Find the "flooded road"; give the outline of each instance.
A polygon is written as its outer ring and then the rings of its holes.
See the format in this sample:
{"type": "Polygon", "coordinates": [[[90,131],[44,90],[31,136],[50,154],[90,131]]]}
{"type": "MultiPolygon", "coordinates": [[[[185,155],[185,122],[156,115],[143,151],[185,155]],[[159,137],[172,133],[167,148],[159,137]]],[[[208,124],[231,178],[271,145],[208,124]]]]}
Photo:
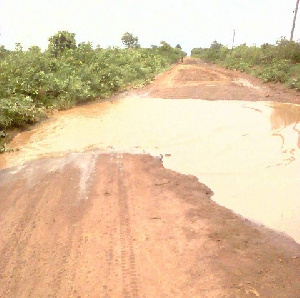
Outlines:
{"type": "Polygon", "coordinates": [[[259,297],[298,297],[300,292],[300,201],[299,197],[300,159],[300,110],[299,105],[278,103],[279,101],[299,103],[299,95],[280,86],[266,85],[247,75],[204,63],[196,59],[186,58],[183,63],[158,76],[152,84],[123,94],[106,101],[98,101],[66,111],[55,113],[47,120],[16,136],[8,146],[20,150],[0,155],[0,297],[7,297],[87,297],[259,297]],[[273,228],[274,232],[253,222],[273,228]]]}
{"type": "Polygon", "coordinates": [[[184,174],[192,174],[214,191],[213,200],[243,216],[289,235],[300,243],[300,199],[299,195],[300,175],[300,109],[298,105],[263,102],[228,101],[208,101],[196,99],[169,99],[151,98],[144,96],[130,96],[119,100],[96,103],[56,114],[53,118],[39,125],[31,131],[20,133],[9,146],[20,148],[20,151],[0,156],[0,168],[20,166],[27,161],[48,156],[60,156],[70,152],[79,152],[95,148],[107,151],[138,153],[143,152],[162,157],[164,166],[184,174]]]}

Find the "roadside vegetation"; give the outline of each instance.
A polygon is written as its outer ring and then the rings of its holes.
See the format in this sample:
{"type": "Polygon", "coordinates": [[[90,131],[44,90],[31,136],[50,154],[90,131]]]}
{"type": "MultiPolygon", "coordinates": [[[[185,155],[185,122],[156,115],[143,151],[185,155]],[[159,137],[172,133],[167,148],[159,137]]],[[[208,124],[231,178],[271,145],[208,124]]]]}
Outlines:
{"type": "Polygon", "coordinates": [[[17,127],[22,128],[29,124],[33,124],[45,117],[47,109],[67,109],[75,105],[99,98],[105,98],[134,86],[138,86],[149,83],[156,74],[163,71],[186,54],[178,47],[173,48],[167,43],[162,41],[159,46],[153,46],[149,48],[141,48],[138,42],[138,38],[127,32],[123,35],[122,39],[125,49],[117,48],[110,48],[104,49],[100,47],[93,48],[91,42],[76,44],[75,35],[66,31],[62,31],[49,38],[48,50],[42,51],[38,46],[33,46],[27,50],[23,50],[21,45],[17,43],[14,51],[7,50],[4,46],[0,46],[0,152],[5,150],[6,130],[17,127]]]}
{"type": "Polygon", "coordinates": [[[193,48],[191,55],[192,57],[196,57],[208,62],[219,64],[229,69],[233,69],[248,73],[259,78],[264,82],[284,83],[290,88],[300,91],[300,43],[281,38],[275,45],[268,44],[266,43],[259,47],[255,46],[248,46],[245,44],[230,49],[215,41],[211,44],[210,48],[193,48]]]}

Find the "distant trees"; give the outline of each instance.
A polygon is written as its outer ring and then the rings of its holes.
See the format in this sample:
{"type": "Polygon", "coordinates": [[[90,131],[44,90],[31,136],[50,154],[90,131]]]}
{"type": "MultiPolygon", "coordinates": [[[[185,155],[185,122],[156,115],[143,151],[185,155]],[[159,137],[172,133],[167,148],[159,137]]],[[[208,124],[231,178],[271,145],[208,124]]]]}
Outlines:
{"type": "Polygon", "coordinates": [[[75,49],[76,47],[75,33],[70,33],[67,31],[59,31],[58,33],[52,36],[48,39],[49,41],[48,49],[57,57],[58,55],[62,53],[67,49],[75,49]]]}
{"type": "Polygon", "coordinates": [[[6,49],[5,46],[1,45],[0,48],[0,58],[5,56],[5,55],[10,51],[6,49]]]}
{"type": "Polygon", "coordinates": [[[192,57],[196,57],[200,55],[204,50],[203,48],[193,48],[191,51],[191,55],[192,57]]]}
{"type": "Polygon", "coordinates": [[[215,40],[214,40],[210,47],[210,49],[212,49],[217,50],[222,48],[224,46],[220,43],[219,43],[215,40]]]}
{"type": "Polygon", "coordinates": [[[282,37],[273,45],[266,43],[259,47],[255,46],[248,46],[245,44],[240,45],[232,49],[222,45],[216,41],[213,42],[209,48],[194,48],[191,53],[192,57],[197,57],[205,61],[221,64],[223,66],[230,69],[234,69],[249,73],[258,77],[264,82],[278,82],[285,83],[290,87],[300,91],[300,74],[299,70],[300,56],[300,43],[288,40],[284,37],[282,37]]]}
{"type": "Polygon", "coordinates": [[[20,52],[22,52],[23,48],[21,44],[22,43],[15,43],[15,51],[20,52]]]}
{"type": "Polygon", "coordinates": [[[126,48],[140,48],[140,44],[138,42],[138,37],[134,36],[132,36],[134,35],[128,32],[124,33],[124,34],[121,39],[123,44],[124,44],[126,48]]]}
{"type": "Polygon", "coordinates": [[[202,47],[197,48],[193,48],[191,52],[192,57],[193,56],[196,56],[206,52],[208,52],[208,50],[213,50],[214,52],[219,50],[223,48],[224,46],[220,43],[215,40],[211,43],[211,44],[209,48],[200,48],[202,47]]]}
{"type": "Polygon", "coordinates": [[[172,49],[171,45],[169,44],[165,41],[161,41],[160,44],[161,44],[160,49],[161,49],[165,51],[170,51],[168,50],[172,49]]]}

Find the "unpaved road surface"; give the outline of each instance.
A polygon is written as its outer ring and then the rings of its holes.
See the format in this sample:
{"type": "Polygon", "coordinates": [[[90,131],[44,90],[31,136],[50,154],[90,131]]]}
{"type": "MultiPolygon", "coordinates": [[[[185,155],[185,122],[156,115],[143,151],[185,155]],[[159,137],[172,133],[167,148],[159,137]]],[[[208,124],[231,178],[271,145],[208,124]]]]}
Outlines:
{"type": "MultiPolygon", "coordinates": [[[[164,168],[160,159],[146,155],[136,155],[114,152],[108,153],[93,150],[63,154],[59,157],[46,157],[27,162],[20,166],[10,167],[3,163],[0,172],[0,297],[300,297],[300,245],[290,238],[245,220],[224,207],[219,206],[211,200],[213,191],[193,177],[180,174],[164,168]]],[[[298,102],[298,95],[279,86],[263,85],[244,75],[186,59],[184,65],[180,64],[168,73],[162,75],[151,85],[136,91],[140,94],[149,94],[153,97],[223,99],[228,96],[236,96],[235,90],[240,89],[238,99],[265,100],[265,96],[276,98],[276,94],[281,92],[280,100],[298,102]],[[214,88],[216,93],[209,92],[210,88],[214,88]]]]}
{"type": "Polygon", "coordinates": [[[274,101],[300,104],[300,93],[285,87],[281,84],[264,84],[259,79],[238,71],[234,71],[225,69],[212,64],[202,62],[196,59],[186,58],[184,63],[161,75],[158,78],[154,83],[139,90],[146,93],[151,97],[168,98],[190,98],[210,100],[221,100],[219,99],[234,100],[263,101],[274,101]]]}

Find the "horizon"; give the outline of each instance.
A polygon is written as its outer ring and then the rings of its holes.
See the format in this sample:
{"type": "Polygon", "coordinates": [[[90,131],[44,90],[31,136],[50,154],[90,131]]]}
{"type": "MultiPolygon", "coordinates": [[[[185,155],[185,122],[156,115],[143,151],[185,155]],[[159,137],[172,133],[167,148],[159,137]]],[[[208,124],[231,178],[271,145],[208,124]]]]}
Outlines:
{"type": "MultiPolygon", "coordinates": [[[[138,37],[141,47],[148,48],[152,45],[158,45],[164,40],[173,47],[180,43],[182,50],[189,54],[193,48],[207,48],[215,40],[228,47],[232,47],[233,30],[236,31],[235,46],[243,44],[260,46],[265,43],[275,44],[277,40],[283,37],[289,39],[296,4],[296,0],[275,0],[255,1],[245,0],[242,5],[239,0],[231,0],[226,3],[220,0],[202,1],[191,0],[187,1],[179,0],[167,0],[163,2],[142,0],[130,0],[121,2],[120,0],[101,1],[97,2],[90,0],[54,0],[50,1],[40,0],[19,1],[15,0],[0,0],[1,9],[0,14],[0,45],[4,45],[8,50],[13,50],[16,43],[21,43],[24,49],[34,46],[38,46],[44,51],[48,45],[48,39],[59,31],[67,31],[75,34],[77,44],[83,42],[91,42],[95,48],[98,44],[103,48],[112,47],[123,47],[121,37],[125,32],[129,32],[138,37]]],[[[299,41],[300,37],[299,15],[294,34],[294,41],[299,41]]]]}

